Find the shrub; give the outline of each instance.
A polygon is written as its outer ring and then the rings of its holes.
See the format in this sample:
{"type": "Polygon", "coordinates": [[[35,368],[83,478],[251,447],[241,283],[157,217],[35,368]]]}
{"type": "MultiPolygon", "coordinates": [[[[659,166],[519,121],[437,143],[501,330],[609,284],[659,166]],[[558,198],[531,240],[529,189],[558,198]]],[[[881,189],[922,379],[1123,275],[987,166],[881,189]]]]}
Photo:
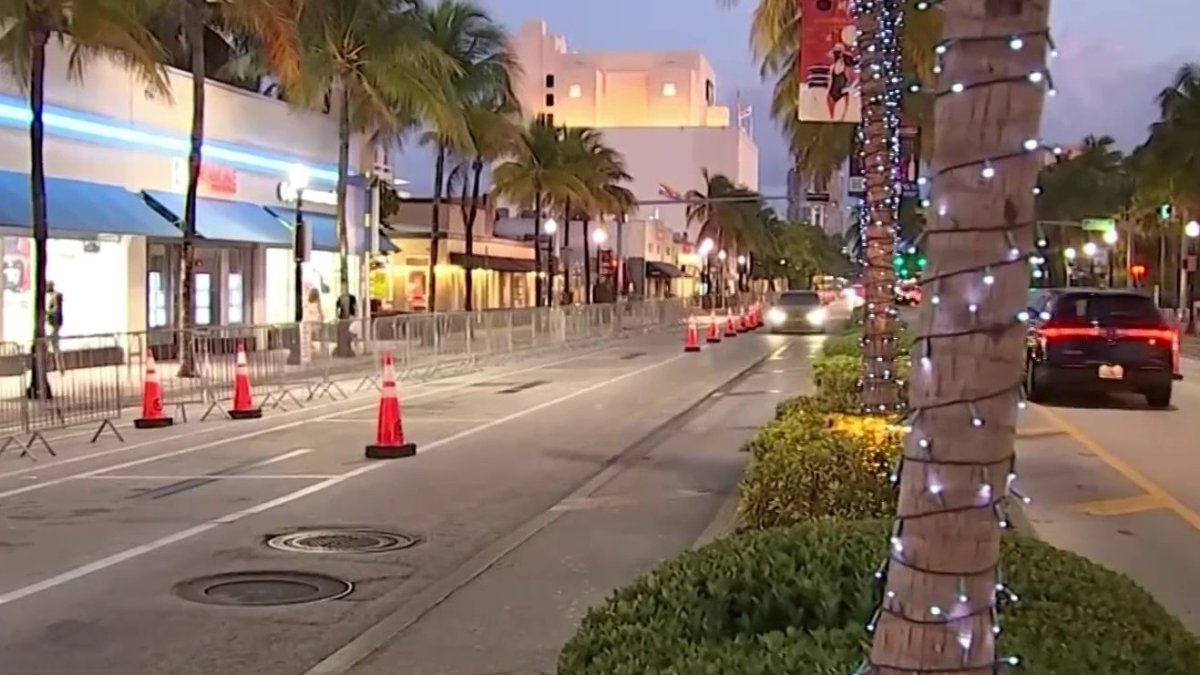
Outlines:
{"type": "Polygon", "coordinates": [[[822,354],[827,357],[838,356],[849,356],[861,358],[862,350],[861,343],[862,333],[861,329],[854,329],[839,334],[826,337],[822,347],[822,354]]]}
{"type": "Polygon", "coordinates": [[[764,528],[826,518],[873,518],[887,516],[894,512],[894,497],[889,477],[903,444],[903,432],[883,419],[830,414],[800,405],[787,415],[763,427],[747,446],[753,457],[740,485],[739,514],[743,527],[764,528]]]}
{"type": "Polygon", "coordinates": [[[814,383],[817,391],[817,398],[830,409],[846,412],[858,410],[860,398],[861,358],[854,356],[838,355],[840,356],[825,356],[815,359],[812,366],[814,383]]]}
{"type": "MultiPolygon", "coordinates": [[[[560,656],[559,675],[844,675],[854,669],[863,655],[864,627],[878,602],[871,577],[886,548],[886,523],[825,522],[745,534],[717,542],[663,564],[590,611],[560,656]]],[[[1007,580],[1022,597],[1022,602],[1002,608],[1002,653],[1021,655],[1026,675],[1193,675],[1200,672],[1200,646],[1191,634],[1130,579],[1036,540],[1009,536],[1003,546],[1007,580]]]]}

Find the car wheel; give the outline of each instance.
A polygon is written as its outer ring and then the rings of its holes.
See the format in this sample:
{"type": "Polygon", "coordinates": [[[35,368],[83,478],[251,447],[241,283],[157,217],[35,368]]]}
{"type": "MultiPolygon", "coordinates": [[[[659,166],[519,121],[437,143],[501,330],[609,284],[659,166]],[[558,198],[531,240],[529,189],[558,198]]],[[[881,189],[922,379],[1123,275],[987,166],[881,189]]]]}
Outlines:
{"type": "Polygon", "coordinates": [[[1044,371],[1035,363],[1027,361],[1025,372],[1025,381],[1024,386],[1026,399],[1036,403],[1048,400],[1048,388],[1044,371]]]}
{"type": "Polygon", "coordinates": [[[1170,407],[1172,395],[1172,384],[1169,382],[1164,385],[1160,385],[1144,393],[1149,407],[1156,409],[1165,409],[1170,407]]]}

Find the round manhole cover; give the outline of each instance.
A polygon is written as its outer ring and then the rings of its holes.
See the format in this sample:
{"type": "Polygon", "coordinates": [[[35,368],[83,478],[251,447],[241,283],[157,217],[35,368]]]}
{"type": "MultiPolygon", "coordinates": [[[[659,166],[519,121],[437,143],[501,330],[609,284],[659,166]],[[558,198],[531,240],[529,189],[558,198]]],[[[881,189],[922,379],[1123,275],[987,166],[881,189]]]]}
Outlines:
{"type": "Polygon", "coordinates": [[[300,604],[344,597],[353,590],[353,585],[346,581],[322,574],[299,572],[236,572],[209,576],[182,582],[176,586],[176,592],[182,599],[205,604],[236,606],[272,606],[300,604]]]}
{"type": "Polygon", "coordinates": [[[305,530],[272,536],[266,541],[267,545],[278,550],[293,552],[320,553],[377,553],[407,549],[421,542],[416,536],[370,529],[352,528],[326,528],[305,530]]]}

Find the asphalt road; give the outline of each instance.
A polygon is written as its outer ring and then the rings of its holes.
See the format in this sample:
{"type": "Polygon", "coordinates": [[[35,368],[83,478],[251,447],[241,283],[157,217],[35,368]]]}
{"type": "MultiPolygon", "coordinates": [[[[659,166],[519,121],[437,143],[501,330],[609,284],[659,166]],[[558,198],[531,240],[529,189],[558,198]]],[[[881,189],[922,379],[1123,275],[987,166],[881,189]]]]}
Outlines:
{"type": "Polygon", "coordinates": [[[1184,381],[1175,384],[1172,410],[1150,411],[1140,397],[1120,395],[1081,398],[1045,406],[1031,406],[1024,415],[1018,435],[1019,481],[1033,501],[1025,509],[1038,535],[1056,545],[1084,555],[1115,570],[1125,572],[1148,589],[1194,631],[1200,633],[1200,591],[1194,572],[1200,568],[1200,361],[1184,359],[1184,381]]]}
{"type": "Polygon", "coordinates": [[[470,643],[474,672],[510,672],[517,667],[544,667],[566,633],[553,612],[574,620],[610,587],[692,542],[720,509],[741,468],[734,447],[769,415],[774,403],[807,381],[807,354],[820,339],[748,335],[684,355],[677,334],[630,339],[597,351],[572,354],[404,389],[405,429],[421,450],[416,458],[386,462],[365,461],[362,447],[373,439],[375,398],[368,394],[248,421],[195,423],[90,445],[81,436],[61,440],[58,458],[31,463],[9,454],[0,459],[0,674],[274,673],[339,672],[357,664],[371,672],[468,672],[464,663],[446,665],[443,652],[470,643]],[[304,553],[275,550],[264,543],[274,535],[324,527],[360,527],[411,536],[415,546],[379,553],[304,553]],[[502,609],[523,598],[554,597],[536,608],[546,638],[500,657],[488,651],[497,634],[481,640],[491,627],[516,620],[502,609]],[[245,607],[207,604],[183,598],[278,601],[316,588],[278,577],[298,571],[351,582],[350,592],[318,603],[245,607]],[[411,634],[440,666],[412,657],[400,671],[372,654],[411,634]],[[576,546],[570,581],[557,569],[533,574],[527,563],[563,553],[561,546],[576,546]],[[618,566],[596,566],[601,558],[579,552],[601,541],[632,548],[618,566]],[[265,580],[189,584],[204,576],[247,572],[268,573],[265,580]],[[455,619],[489,608],[492,624],[455,619]],[[417,629],[426,618],[440,627],[426,640],[417,629]],[[492,568],[525,570],[510,577],[483,574],[492,568]],[[554,593],[538,581],[559,574],[554,593]]]}

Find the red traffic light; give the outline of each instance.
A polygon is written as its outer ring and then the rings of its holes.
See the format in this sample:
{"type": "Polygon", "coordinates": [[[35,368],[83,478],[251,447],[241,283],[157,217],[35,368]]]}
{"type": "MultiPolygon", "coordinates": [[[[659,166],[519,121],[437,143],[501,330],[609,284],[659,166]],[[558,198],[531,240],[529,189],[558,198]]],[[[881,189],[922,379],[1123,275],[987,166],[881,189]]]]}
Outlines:
{"type": "Polygon", "coordinates": [[[1135,264],[1130,267],[1130,273],[1133,278],[1139,280],[1144,279],[1147,273],[1147,267],[1142,264],[1135,264]]]}

